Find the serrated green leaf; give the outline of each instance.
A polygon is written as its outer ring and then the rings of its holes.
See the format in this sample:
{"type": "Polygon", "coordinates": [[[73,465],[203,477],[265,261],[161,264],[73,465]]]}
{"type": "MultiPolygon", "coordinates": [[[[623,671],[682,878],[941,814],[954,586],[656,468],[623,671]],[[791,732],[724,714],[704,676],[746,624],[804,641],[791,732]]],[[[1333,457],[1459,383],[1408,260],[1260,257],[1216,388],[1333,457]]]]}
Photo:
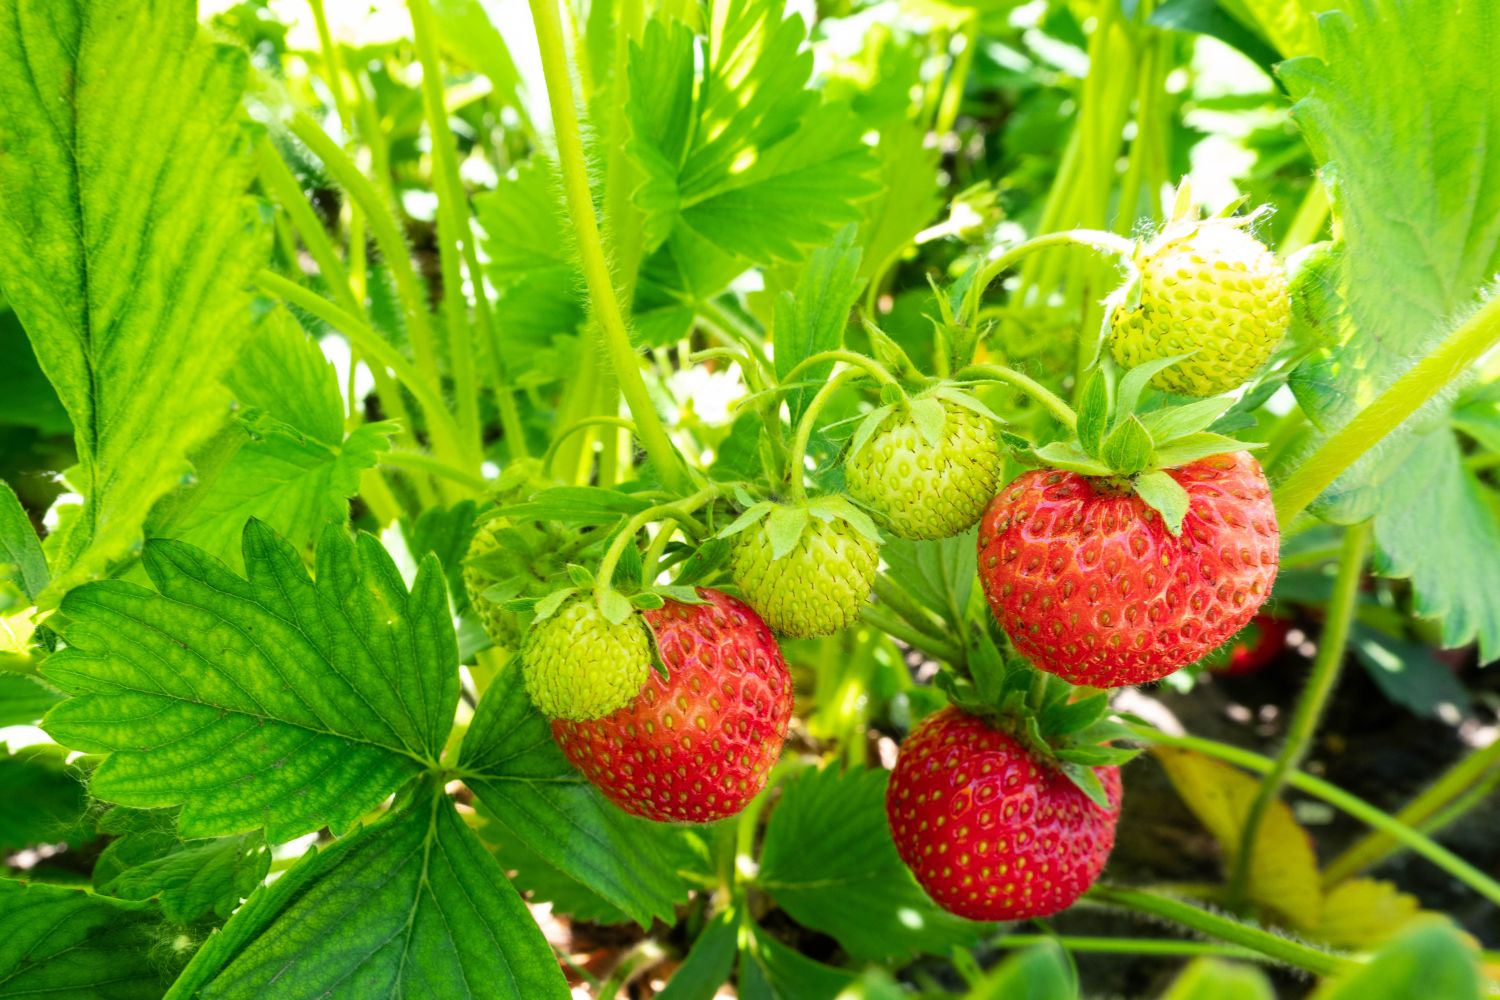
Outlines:
{"type": "MultiPolygon", "coordinates": [[[[1472,151],[1491,141],[1500,113],[1500,92],[1488,84],[1494,69],[1486,55],[1500,47],[1500,27],[1481,3],[1411,9],[1396,0],[1372,0],[1317,20],[1324,58],[1295,58],[1278,69],[1296,103],[1292,111],[1322,171],[1338,181],[1328,186],[1343,245],[1337,293],[1315,304],[1338,311],[1321,317],[1317,325],[1337,331],[1340,343],[1313,356],[1294,371],[1289,383],[1319,432],[1308,448],[1343,426],[1463,321],[1500,269],[1500,181],[1472,151]]],[[[1350,525],[1383,512],[1388,485],[1415,477],[1434,441],[1424,438],[1446,419],[1458,384],[1441,393],[1354,463],[1320,498],[1314,510],[1323,516],[1350,525]]],[[[1440,523],[1434,506],[1446,499],[1436,488],[1428,493],[1431,525],[1440,523]]]]}
{"type": "Polygon", "coordinates": [[[771,543],[773,559],[781,559],[791,552],[809,523],[810,515],[806,506],[782,504],[776,506],[771,510],[766,523],[766,534],[771,543]]]}
{"type": "MultiPolygon", "coordinates": [[[[437,557],[443,568],[454,607],[461,613],[468,606],[468,593],[463,581],[463,567],[475,531],[477,506],[474,500],[464,500],[450,507],[430,507],[423,510],[414,522],[402,518],[401,529],[412,557],[419,561],[429,553],[437,557]]],[[[513,591],[501,600],[512,598],[519,591],[513,591]]]]}
{"type": "Polygon", "coordinates": [[[175,998],[264,998],[284,990],[280,983],[295,983],[299,993],[336,998],[425,995],[448,998],[567,998],[567,986],[553,953],[514,887],[438,787],[426,787],[411,804],[302,859],[278,881],[256,893],[195,956],[168,996],[175,998]]]}
{"type": "Polygon", "coordinates": [[[29,250],[0,255],[0,283],[72,421],[79,464],[72,477],[86,498],[83,512],[57,541],[48,604],[124,555],[137,543],[149,509],[188,471],[188,453],[226,419],[230,398],[219,382],[253,325],[248,280],[266,257],[265,227],[246,193],[256,168],[248,149],[254,131],[239,106],[248,67],[245,53],[206,42],[191,6],[169,0],[59,0],[55,3],[0,1],[0,65],[27,68],[0,78],[0,133],[13,138],[0,162],[0,244],[29,250]],[[126,54],[150,74],[118,73],[118,62],[126,54]],[[154,96],[142,99],[145,80],[154,96]]]}
{"type": "Polygon", "coordinates": [[[117,836],[94,863],[93,882],[99,892],[119,898],[134,900],[158,899],[164,915],[173,922],[188,923],[212,915],[222,921],[263,881],[272,857],[259,833],[184,842],[175,835],[176,815],[170,810],[134,810],[116,806],[99,821],[99,832],[117,836]]]}
{"type": "Polygon", "coordinates": [[[534,709],[524,692],[518,663],[513,661],[491,682],[464,740],[459,763],[465,781],[493,812],[499,825],[550,864],[603,897],[645,927],[656,917],[671,919],[674,905],[686,898],[687,889],[664,842],[674,828],[631,817],[611,804],[572,767],[552,740],[548,722],[534,709]]]}
{"type": "Polygon", "coordinates": [[[162,918],[154,906],[98,896],[80,889],[0,879],[0,992],[9,997],[40,996],[134,1000],[158,1000],[170,984],[180,956],[158,950],[162,918]]]}
{"type": "Polygon", "coordinates": [[[1100,457],[1103,463],[1119,474],[1132,475],[1145,469],[1152,460],[1153,443],[1149,433],[1134,414],[1126,418],[1112,430],[1101,446],[1100,457]]]}
{"type": "Polygon", "coordinates": [[[748,934],[742,936],[739,964],[738,989],[739,1000],[834,1000],[842,995],[856,977],[853,972],[824,965],[779,942],[759,928],[752,925],[748,934]]]}
{"type": "Polygon", "coordinates": [[[976,530],[972,529],[959,535],[933,543],[919,543],[893,537],[887,540],[880,553],[887,568],[886,576],[926,607],[946,619],[952,620],[962,615],[968,604],[977,572],[976,530]]]}
{"type": "Polygon", "coordinates": [[[328,527],[317,550],[316,583],[293,548],[254,520],[244,530],[245,580],[191,545],[166,541],[149,542],[143,558],[157,592],[119,581],[98,582],[73,590],[62,604],[62,633],[70,645],[45,663],[45,677],[73,696],[55,707],[44,722],[49,733],[66,747],[107,754],[90,783],[95,796],[145,809],[182,804],[180,831],[188,839],[265,829],[268,840],[281,841],[326,826],[342,831],[413,776],[436,766],[451,727],[458,698],[457,649],[441,570],[434,558],[423,560],[409,595],[391,558],[371,535],[352,539],[340,528],[328,527]]]}
{"type": "Polygon", "coordinates": [[[805,48],[806,30],[800,17],[785,18],[782,5],[764,0],[720,0],[709,13],[709,36],[701,48],[690,27],[660,14],[651,20],[629,57],[631,140],[627,148],[644,179],[634,197],[643,214],[648,251],[656,249],[678,226],[687,227],[727,252],[761,263],[799,259],[807,247],[825,243],[839,227],[859,220],[858,200],[877,193],[876,159],[860,140],[859,119],[845,108],[819,105],[817,94],[806,88],[812,68],[811,52],[805,48]]]}
{"type": "Polygon", "coordinates": [[[1133,482],[1133,490],[1149,507],[1162,515],[1163,521],[1171,534],[1175,536],[1181,533],[1182,524],[1189,507],[1189,498],[1184,488],[1165,471],[1153,471],[1138,475],[1133,482]]]}
{"type": "Polygon", "coordinates": [[[952,947],[973,944],[985,926],[944,913],[927,898],[898,857],[885,816],[884,798],[888,772],[852,768],[845,772],[828,767],[804,772],[784,785],[781,799],[767,824],[757,884],[798,922],[833,936],[855,957],[880,961],[921,952],[940,954],[952,947]]]}
{"type": "Polygon", "coordinates": [[[0,482],[0,579],[12,582],[29,600],[34,601],[45,588],[49,579],[47,563],[38,537],[16,495],[7,483],[0,482]]]}
{"type": "Polygon", "coordinates": [[[194,456],[198,476],[193,484],[167,495],[153,509],[145,525],[150,536],[171,538],[197,545],[237,571],[242,569],[239,543],[245,521],[254,516],[298,548],[308,552],[324,526],[348,521],[348,498],[358,491],[362,472],[374,466],[396,428],[392,423],[363,424],[345,436],[342,403],[335,369],[325,359],[319,347],[282,308],[265,320],[226,381],[245,413],[211,445],[213,457],[194,456]]]}
{"type": "MultiPolygon", "coordinates": [[[[848,226],[839,232],[832,244],[813,252],[799,271],[794,292],[784,292],[776,299],[774,328],[777,349],[773,359],[778,378],[784,378],[799,364],[813,355],[841,347],[851,311],[865,282],[859,275],[861,251],[855,240],[855,226],[848,226]]],[[[786,395],[793,425],[799,420],[813,394],[812,388],[800,388],[786,395]]],[[[802,376],[816,382],[826,379],[834,364],[828,361],[805,370],[802,376]]]]}

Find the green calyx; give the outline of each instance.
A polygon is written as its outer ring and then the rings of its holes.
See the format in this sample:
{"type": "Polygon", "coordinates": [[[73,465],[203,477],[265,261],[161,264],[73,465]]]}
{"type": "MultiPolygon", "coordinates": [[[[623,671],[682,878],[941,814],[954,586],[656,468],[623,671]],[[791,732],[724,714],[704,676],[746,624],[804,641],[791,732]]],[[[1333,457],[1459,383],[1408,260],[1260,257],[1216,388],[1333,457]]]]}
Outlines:
{"type": "Polygon", "coordinates": [[[1023,744],[1037,758],[1051,763],[1102,809],[1110,805],[1094,768],[1122,764],[1142,752],[1139,747],[1110,745],[1133,738],[1129,729],[1110,718],[1108,693],[1081,689],[1061,679],[1034,669],[1017,655],[1004,653],[986,633],[976,629],[967,654],[968,678],[944,669],[936,679],[955,706],[986,721],[1023,744]]]}
{"type": "Polygon", "coordinates": [[[902,539],[929,540],[952,537],[976,523],[999,484],[1004,461],[993,430],[998,420],[979,400],[951,385],[944,385],[876,408],[856,427],[845,463],[846,482],[851,496],[874,512],[881,526],[902,539]]]}
{"type": "Polygon", "coordinates": [[[720,534],[730,542],[729,563],[731,577],[745,599],[776,632],[793,637],[812,637],[832,634],[852,625],[870,592],[877,572],[880,536],[870,518],[843,496],[826,496],[796,503],[761,502],[752,505],[720,534]]]}
{"type": "Polygon", "coordinates": [[[521,649],[524,684],[532,701],[544,717],[582,722],[603,717],[628,704],[645,684],[654,659],[648,627],[638,614],[628,614],[623,621],[612,621],[592,595],[568,589],[555,592],[536,605],[536,615],[521,649]]]}
{"type": "Polygon", "coordinates": [[[1260,447],[1210,430],[1237,404],[1232,396],[1222,396],[1177,406],[1142,409],[1142,393],[1155,376],[1186,358],[1180,355],[1155,360],[1131,369],[1116,379],[1113,365],[1106,362],[1095,368],[1083,388],[1073,439],[1054,442],[1017,457],[1036,464],[1115,481],[1118,489],[1132,491],[1162,516],[1169,531],[1178,534],[1189,505],[1185,490],[1166,472],[1205,457],[1260,447]]]}

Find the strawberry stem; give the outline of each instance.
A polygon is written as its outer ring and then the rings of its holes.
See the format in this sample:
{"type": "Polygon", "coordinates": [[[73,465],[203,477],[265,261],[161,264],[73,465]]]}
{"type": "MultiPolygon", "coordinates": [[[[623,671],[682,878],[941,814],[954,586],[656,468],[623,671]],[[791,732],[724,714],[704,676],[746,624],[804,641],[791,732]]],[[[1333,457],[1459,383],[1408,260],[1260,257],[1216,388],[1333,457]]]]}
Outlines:
{"type": "Polygon", "coordinates": [[[635,424],[628,419],[612,416],[597,415],[578,419],[570,423],[555,434],[542,458],[542,470],[550,473],[552,463],[562,442],[573,434],[592,426],[613,426],[627,430],[634,436],[639,437],[635,424]]]}
{"type": "Polygon", "coordinates": [[[1023,242],[983,265],[977,277],[968,291],[960,318],[965,325],[972,323],[977,315],[983,293],[993,281],[1027,255],[1042,250],[1064,245],[1083,246],[1104,253],[1111,253],[1127,261],[1135,251],[1134,242],[1116,234],[1098,230],[1076,229],[1037,236],[1023,242]]]}
{"type": "Polygon", "coordinates": [[[784,474],[789,499],[796,502],[806,501],[805,474],[806,452],[817,416],[842,386],[868,373],[864,368],[850,367],[841,370],[826,383],[811,400],[799,421],[787,457],[784,474]]]}
{"type": "Polygon", "coordinates": [[[1350,466],[1462,373],[1468,370],[1500,340],[1500,295],[1494,295],[1483,307],[1410,370],[1371,401],[1341,429],[1327,438],[1303,463],[1281,482],[1275,491],[1275,505],[1279,523],[1289,524],[1350,466]]]}
{"type": "Polygon", "coordinates": [[[994,364],[977,364],[965,368],[955,376],[955,380],[989,380],[1011,385],[1033,399],[1050,412],[1056,419],[1070,430],[1076,429],[1077,416],[1074,410],[1062,399],[1028,376],[1006,366],[994,364]]]}
{"type": "Polygon", "coordinates": [[[690,496],[680,500],[647,508],[629,519],[612,541],[600,563],[595,580],[595,591],[596,599],[611,590],[615,567],[627,547],[632,544],[636,533],[650,523],[667,518],[677,521],[699,536],[704,532],[703,526],[691,516],[692,512],[720,497],[719,486],[711,485],[690,496]]]}
{"type": "Polygon", "coordinates": [[[1271,770],[1264,776],[1245,819],[1227,887],[1227,905],[1232,910],[1240,910],[1244,904],[1259,831],[1270,805],[1279,795],[1287,774],[1301,764],[1340,676],[1351,624],[1358,605],[1359,590],[1370,541],[1370,524],[1366,523],[1346,529],[1332,596],[1327,608],[1325,624],[1316,657],[1306,686],[1290,721],[1285,742],[1271,770]]]}

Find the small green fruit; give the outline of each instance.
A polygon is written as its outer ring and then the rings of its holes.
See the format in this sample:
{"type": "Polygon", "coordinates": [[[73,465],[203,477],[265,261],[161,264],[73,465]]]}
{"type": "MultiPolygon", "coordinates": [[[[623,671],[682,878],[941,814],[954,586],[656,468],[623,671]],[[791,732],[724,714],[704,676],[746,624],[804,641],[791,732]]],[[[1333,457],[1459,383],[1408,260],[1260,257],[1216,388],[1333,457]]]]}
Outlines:
{"type": "Polygon", "coordinates": [[[1194,352],[1191,356],[1154,376],[1152,385],[1164,391],[1200,397],[1215,396],[1238,387],[1266,363],[1290,325],[1290,301],[1284,271],[1267,247],[1228,220],[1211,220],[1198,224],[1187,236],[1169,234],[1140,251],[1136,259],[1141,281],[1139,307],[1130,310],[1122,302],[1113,314],[1109,343],[1114,359],[1128,369],[1156,359],[1194,352]]]}
{"type": "Polygon", "coordinates": [[[948,399],[939,399],[943,416],[942,432],[935,444],[925,437],[910,411],[896,410],[884,419],[872,437],[850,456],[845,465],[847,487],[851,495],[875,512],[877,522],[893,534],[909,540],[935,540],[959,534],[976,523],[996,491],[1004,463],[990,423],[979,414],[948,399]]]}
{"type": "Polygon", "coordinates": [[[471,606],[479,617],[486,633],[497,646],[509,649],[515,649],[521,641],[522,629],[517,615],[505,609],[502,602],[489,600],[484,597],[486,590],[507,580],[486,567],[486,557],[492,557],[501,549],[497,536],[508,523],[504,518],[493,518],[480,525],[471,542],[464,560],[463,581],[471,606]]]}
{"type": "Polygon", "coordinates": [[[630,702],[646,683],[653,659],[646,626],[636,613],[617,625],[607,620],[590,593],[570,597],[553,615],[532,625],[522,649],[523,681],[533,703],[546,718],[580,722],[605,717],[630,702]]]}
{"type": "Polygon", "coordinates": [[[878,544],[841,519],[826,520],[813,516],[790,551],[778,559],[773,557],[773,546],[768,530],[768,518],[735,535],[730,555],[730,574],[747,601],[775,631],[791,637],[813,637],[833,634],[851,625],[871,590],[878,566],[878,544]]]}

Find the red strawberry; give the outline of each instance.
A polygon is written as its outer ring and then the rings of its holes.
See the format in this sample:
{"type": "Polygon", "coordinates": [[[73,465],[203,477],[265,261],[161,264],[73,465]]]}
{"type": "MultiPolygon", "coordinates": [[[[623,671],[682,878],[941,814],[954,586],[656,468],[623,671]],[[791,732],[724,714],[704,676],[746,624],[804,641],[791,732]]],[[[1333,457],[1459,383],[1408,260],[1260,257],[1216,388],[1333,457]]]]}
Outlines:
{"type": "Polygon", "coordinates": [[[698,593],[711,603],[696,605],[668,601],[661,609],[642,612],[653,631],[668,677],[654,670],[633,701],[606,717],[584,722],[557,720],[552,723],[553,736],[569,760],[615,804],[628,812],[654,820],[704,823],[736,814],[760,791],[785,742],[794,699],[790,674],[769,627],[742,601],[705,588],[698,593]]]}
{"type": "Polygon", "coordinates": [[[1037,667],[1077,684],[1108,688],[1154,681],[1194,661],[1225,642],[1251,619],[1270,593],[1277,569],[1279,532],[1267,482],[1257,462],[1245,452],[1215,455],[1166,471],[1186,492],[1190,502],[1179,536],[1171,535],[1161,517],[1132,492],[1110,480],[1054,470],[1032,470],[1017,478],[994,499],[979,524],[979,571],[993,614],[1017,647],[1037,667]]]}
{"type": "Polygon", "coordinates": [[[1242,676],[1255,673],[1272,661],[1286,649],[1286,641],[1292,627],[1291,621],[1264,614],[1256,614],[1248,627],[1235,640],[1223,665],[1209,668],[1216,673],[1226,676],[1242,676]]]}
{"type": "Polygon", "coordinates": [[[1018,920],[1050,915],[1071,906],[1100,874],[1113,846],[1122,793],[1118,767],[1095,768],[1110,806],[1107,810],[1096,805],[1066,776],[978,717],[950,706],[921,722],[903,744],[886,793],[887,816],[899,854],[934,901],[948,911],[975,920],[1018,920]]]}

